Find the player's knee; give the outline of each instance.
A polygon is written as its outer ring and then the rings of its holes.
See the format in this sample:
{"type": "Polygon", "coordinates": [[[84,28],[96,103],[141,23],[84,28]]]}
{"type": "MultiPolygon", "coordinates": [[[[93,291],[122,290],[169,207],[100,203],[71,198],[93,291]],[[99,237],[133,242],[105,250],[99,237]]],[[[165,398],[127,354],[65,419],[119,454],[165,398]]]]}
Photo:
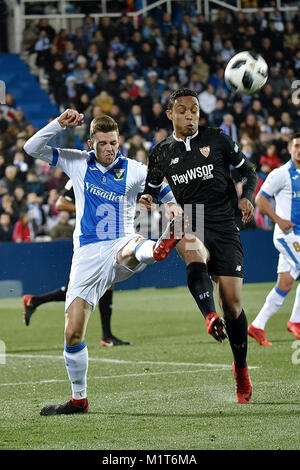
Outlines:
{"type": "Polygon", "coordinates": [[[187,233],[182,240],[177,244],[177,251],[184,261],[186,265],[196,262],[201,263],[206,263],[209,259],[209,252],[201,241],[196,237],[187,233]]]}
{"type": "Polygon", "coordinates": [[[83,340],[83,334],[82,329],[78,326],[74,325],[70,325],[66,327],[65,332],[65,341],[66,345],[71,346],[78,345],[76,344],[81,344],[83,340]]]}
{"type": "Polygon", "coordinates": [[[290,276],[285,276],[280,278],[277,284],[278,289],[286,293],[288,293],[292,288],[294,283],[294,279],[290,276]]]}
{"type": "Polygon", "coordinates": [[[228,320],[234,320],[238,318],[241,313],[242,309],[239,299],[230,299],[230,300],[223,302],[222,307],[224,315],[224,318],[228,320]]]}

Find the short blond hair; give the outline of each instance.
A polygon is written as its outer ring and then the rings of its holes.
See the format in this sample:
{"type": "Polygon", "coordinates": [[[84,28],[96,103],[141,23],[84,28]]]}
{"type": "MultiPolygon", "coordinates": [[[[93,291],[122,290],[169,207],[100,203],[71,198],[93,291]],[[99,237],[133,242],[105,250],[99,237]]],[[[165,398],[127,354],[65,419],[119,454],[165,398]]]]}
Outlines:
{"type": "Polygon", "coordinates": [[[119,130],[117,122],[111,117],[107,115],[103,115],[105,116],[98,116],[93,119],[90,125],[90,137],[93,141],[97,132],[103,132],[105,133],[112,132],[116,131],[118,136],[119,136],[119,130]]]}

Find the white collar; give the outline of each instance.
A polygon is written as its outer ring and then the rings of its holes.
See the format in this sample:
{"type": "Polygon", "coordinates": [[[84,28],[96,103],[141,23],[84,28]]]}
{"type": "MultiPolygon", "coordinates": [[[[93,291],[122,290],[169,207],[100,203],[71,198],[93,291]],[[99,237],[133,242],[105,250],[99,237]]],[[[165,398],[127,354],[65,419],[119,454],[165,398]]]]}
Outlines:
{"type": "Polygon", "coordinates": [[[106,173],[108,171],[113,167],[115,166],[118,161],[119,161],[120,157],[116,157],[114,161],[108,166],[104,166],[100,164],[96,159],[95,162],[95,163],[97,167],[102,173],[106,173]]]}
{"type": "Polygon", "coordinates": [[[173,137],[176,141],[183,142],[185,145],[187,151],[190,151],[191,149],[190,143],[191,139],[195,138],[198,134],[198,128],[197,130],[193,135],[189,136],[187,136],[185,142],[183,139],[176,137],[175,132],[174,130],[173,133],[173,137]]]}

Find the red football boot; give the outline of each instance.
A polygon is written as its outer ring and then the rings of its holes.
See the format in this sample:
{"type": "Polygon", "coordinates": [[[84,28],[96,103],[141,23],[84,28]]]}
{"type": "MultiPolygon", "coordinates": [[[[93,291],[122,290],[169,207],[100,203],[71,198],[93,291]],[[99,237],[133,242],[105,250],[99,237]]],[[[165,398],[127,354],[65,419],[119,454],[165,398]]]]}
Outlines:
{"type": "Polygon", "coordinates": [[[153,256],[157,261],[161,261],[165,259],[176,245],[180,241],[184,235],[183,224],[183,218],[180,216],[176,216],[169,222],[167,227],[159,239],[158,239],[153,248],[153,256]]]}
{"type": "Polygon", "coordinates": [[[251,401],[252,395],[253,390],[251,381],[248,372],[248,365],[245,366],[247,367],[241,368],[237,368],[233,362],[232,368],[236,382],[236,395],[239,403],[248,403],[251,401]]]}
{"type": "Polygon", "coordinates": [[[23,314],[24,316],[24,320],[27,327],[29,325],[31,316],[34,312],[36,308],[37,307],[34,307],[32,302],[33,298],[33,295],[24,295],[23,298],[24,310],[23,314]]]}
{"type": "Polygon", "coordinates": [[[217,341],[221,342],[228,337],[227,334],[224,320],[216,313],[212,312],[205,318],[207,329],[208,329],[208,333],[212,335],[217,341]]]}
{"type": "Polygon", "coordinates": [[[256,328],[251,324],[250,324],[248,328],[248,335],[254,338],[260,345],[265,346],[272,346],[272,343],[268,341],[267,342],[266,336],[264,330],[256,328]]]}
{"type": "Polygon", "coordinates": [[[288,331],[292,333],[298,339],[300,339],[300,323],[291,322],[290,319],[287,323],[287,327],[288,331]]]}
{"type": "Polygon", "coordinates": [[[45,407],[41,410],[40,415],[45,416],[61,414],[67,414],[84,413],[88,412],[89,408],[89,406],[87,398],[78,400],[72,398],[71,400],[63,404],[54,405],[50,405],[45,407]]]}

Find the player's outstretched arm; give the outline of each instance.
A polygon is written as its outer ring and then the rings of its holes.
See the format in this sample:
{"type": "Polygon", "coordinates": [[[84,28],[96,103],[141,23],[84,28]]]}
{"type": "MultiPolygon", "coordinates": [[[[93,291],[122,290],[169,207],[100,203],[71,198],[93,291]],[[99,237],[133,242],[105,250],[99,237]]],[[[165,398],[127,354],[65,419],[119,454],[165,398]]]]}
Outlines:
{"type": "MultiPolygon", "coordinates": [[[[37,132],[25,143],[24,148],[25,152],[32,157],[40,159],[52,165],[57,166],[58,158],[62,156],[58,149],[47,144],[51,138],[67,127],[73,127],[82,125],[84,116],[75,110],[67,109],[57,118],[53,120],[48,124],[37,132]]],[[[67,154],[64,152],[64,157],[70,158],[74,158],[76,157],[81,158],[82,152],[75,149],[67,149],[67,154]]],[[[68,169],[64,167],[63,169],[66,174],[68,174],[68,169]]]]}

